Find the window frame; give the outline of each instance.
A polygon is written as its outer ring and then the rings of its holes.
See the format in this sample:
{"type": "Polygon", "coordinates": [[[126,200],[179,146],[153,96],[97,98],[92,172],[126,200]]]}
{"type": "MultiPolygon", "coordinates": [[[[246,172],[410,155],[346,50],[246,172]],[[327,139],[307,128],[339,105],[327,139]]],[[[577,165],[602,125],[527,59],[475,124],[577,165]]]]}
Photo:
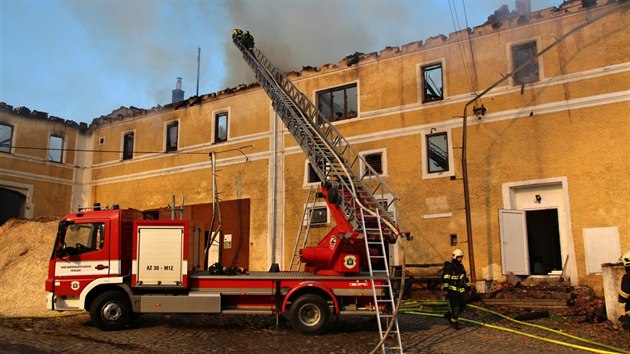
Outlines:
{"type": "Polygon", "coordinates": [[[304,187],[318,186],[322,183],[315,171],[310,163],[311,162],[307,159],[305,160],[304,177],[304,187]],[[311,171],[312,170],[314,175],[318,178],[316,181],[311,180],[311,171]]]}
{"type": "Polygon", "coordinates": [[[304,214],[304,218],[302,221],[302,227],[325,227],[329,225],[331,221],[330,218],[330,212],[326,203],[322,202],[318,202],[311,205],[306,205],[304,206],[307,210],[307,213],[304,214]],[[309,210],[311,214],[315,210],[325,210],[326,216],[326,221],[316,222],[318,223],[313,223],[312,215],[308,224],[309,217],[309,210]]]}
{"type": "MultiPolygon", "coordinates": [[[[366,171],[366,167],[363,160],[367,162],[367,156],[379,154],[381,155],[381,164],[380,168],[381,170],[380,174],[377,169],[372,166],[373,169],[377,172],[379,176],[384,177],[388,177],[387,160],[387,153],[385,148],[381,149],[378,149],[366,151],[358,152],[364,158],[360,160],[360,167],[359,165],[361,175],[361,179],[365,178],[366,171]]],[[[372,176],[368,178],[373,178],[372,176]]]]}
{"type": "Polygon", "coordinates": [[[229,139],[229,112],[227,111],[221,111],[214,114],[214,142],[215,144],[220,143],[227,142],[229,139]],[[219,134],[219,119],[223,117],[225,117],[225,137],[224,139],[220,139],[219,134]]]}
{"type": "Polygon", "coordinates": [[[422,161],[421,166],[422,171],[421,172],[422,179],[429,179],[455,176],[455,167],[452,142],[453,144],[452,133],[450,129],[443,129],[441,130],[431,129],[431,131],[427,131],[421,134],[421,157],[422,161]],[[446,136],[448,170],[438,171],[429,172],[429,162],[428,139],[433,136],[443,135],[444,133],[446,136]]]}
{"type": "MultiPolygon", "coordinates": [[[[526,50],[526,47],[530,47],[533,46],[534,51],[534,55],[538,55],[539,44],[537,38],[523,41],[508,44],[508,51],[510,60],[509,62],[511,67],[510,72],[511,72],[518,68],[521,64],[521,62],[517,62],[517,50],[526,50]]],[[[542,68],[541,57],[538,57],[534,62],[529,65],[535,66],[535,71],[536,77],[523,81],[522,77],[518,75],[529,71],[528,66],[515,75],[511,77],[513,87],[514,86],[518,86],[535,83],[541,81],[542,77],[541,78],[542,68]]]]}
{"type": "Polygon", "coordinates": [[[359,88],[358,81],[341,85],[318,90],[314,92],[316,105],[318,109],[330,122],[334,122],[348,120],[359,117],[359,88]],[[329,94],[333,95],[332,101],[334,104],[334,92],[338,92],[343,90],[344,94],[344,100],[343,113],[342,117],[334,119],[334,105],[330,104],[330,112],[325,112],[323,108],[324,108],[321,102],[320,95],[329,94]],[[348,89],[354,89],[356,92],[356,96],[354,100],[356,102],[354,111],[349,110],[349,102],[347,93],[348,89]],[[350,114],[354,112],[354,116],[350,114]]]}
{"type": "Polygon", "coordinates": [[[178,151],[179,147],[179,136],[180,132],[179,127],[179,123],[178,119],[173,121],[165,122],[165,152],[174,152],[178,151]],[[177,129],[174,147],[172,146],[170,130],[174,128],[177,129]]]}
{"type": "Polygon", "coordinates": [[[435,102],[444,101],[445,97],[444,67],[444,62],[440,60],[427,64],[423,64],[419,65],[420,75],[420,88],[422,97],[422,103],[430,103],[435,102]],[[425,73],[429,71],[428,69],[435,70],[437,65],[439,67],[441,83],[441,96],[433,98],[427,96],[426,83],[425,73]]]}
{"type": "Polygon", "coordinates": [[[0,153],[5,153],[10,154],[12,153],[13,137],[15,128],[12,124],[4,123],[0,122],[0,127],[7,127],[9,130],[8,145],[4,146],[0,145],[0,153]]]}
{"type": "Polygon", "coordinates": [[[65,142],[65,137],[62,136],[57,134],[50,134],[49,137],[48,141],[47,154],[46,160],[49,162],[59,163],[63,163],[64,155],[63,151],[65,142]],[[57,152],[58,150],[59,157],[57,161],[51,154],[52,150],[51,151],[52,142],[53,138],[60,139],[61,143],[59,148],[54,147],[55,151],[55,156],[57,152]]]}
{"type": "Polygon", "coordinates": [[[121,155],[122,160],[129,160],[133,159],[134,152],[135,148],[135,130],[131,130],[133,131],[127,131],[122,133],[122,157],[121,155]],[[132,137],[131,145],[131,149],[129,152],[127,149],[127,139],[128,135],[132,137]]]}

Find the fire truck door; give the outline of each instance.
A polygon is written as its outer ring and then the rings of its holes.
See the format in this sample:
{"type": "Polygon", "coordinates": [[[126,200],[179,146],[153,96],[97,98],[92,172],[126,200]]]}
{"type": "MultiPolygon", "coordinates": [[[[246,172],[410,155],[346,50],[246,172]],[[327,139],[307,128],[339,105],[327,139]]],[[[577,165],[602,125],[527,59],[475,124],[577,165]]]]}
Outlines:
{"type": "Polygon", "coordinates": [[[60,281],[59,294],[63,293],[72,294],[80,291],[94,278],[107,277],[110,273],[120,274],[121,260],[110,260],[109,252],[111,247],[108,239],[110,223],[102,220],[91,222],[87,220],[81,222],[68,225],[63,240],[64,248],[58,252],[56,264],[55,274],[60,281]]]}

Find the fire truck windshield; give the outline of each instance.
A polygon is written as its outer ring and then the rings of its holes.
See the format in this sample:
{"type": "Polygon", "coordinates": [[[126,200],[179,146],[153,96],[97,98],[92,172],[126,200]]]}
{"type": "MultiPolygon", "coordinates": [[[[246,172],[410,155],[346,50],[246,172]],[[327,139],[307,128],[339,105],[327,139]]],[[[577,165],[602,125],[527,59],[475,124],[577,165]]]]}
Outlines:
{"type": "Polygon", "coordinates": [[[105,227],[104,223],[85,223],[81,224],[69,224],[65,229],[65,233],[61,233],[61,238],[59,243],[60,247],[57,254],[61,257],[74,256],[102,249],[104,243],[105,231],[105,227]]]}

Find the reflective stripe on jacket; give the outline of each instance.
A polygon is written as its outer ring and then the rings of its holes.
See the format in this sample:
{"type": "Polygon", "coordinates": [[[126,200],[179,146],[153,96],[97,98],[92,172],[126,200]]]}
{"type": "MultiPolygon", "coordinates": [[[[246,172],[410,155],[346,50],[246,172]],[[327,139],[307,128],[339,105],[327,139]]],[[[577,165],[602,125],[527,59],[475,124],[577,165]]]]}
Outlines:
{"type": "Polygon", "coordinates": [[[452,261],[448,261],[444,263],[444,267],[442,276],[443,286],[443,290],[452,291],[458,293],[463,293],[471,284],[469,281],[464,267],[461,263],[452,261]]]}

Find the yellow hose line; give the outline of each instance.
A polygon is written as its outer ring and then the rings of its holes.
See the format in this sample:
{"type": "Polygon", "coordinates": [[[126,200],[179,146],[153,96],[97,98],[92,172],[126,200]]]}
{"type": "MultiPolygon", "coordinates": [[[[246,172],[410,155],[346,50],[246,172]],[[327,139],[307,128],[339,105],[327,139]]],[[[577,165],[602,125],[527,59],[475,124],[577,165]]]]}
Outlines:
{"type": "MultiPolygon", "coordinates": [[[[547,338],[503,327],[493,325],[460,317],[459,320],[498,330],[504,331],[525,336],[536,339],[560,345],[592,352],[596,353],[609,354],[619,353],[617,352],[613,352],[591,348],[560,341],[547,338]]],[[[442,315],[430,313],[426,313],[417,311],[408,311],[403,313],[437,317],[442,317],[442,315]]]]}
{"type": "Polygon", "coordinates": [[[539,325],[517,320],[494,311],[478,306],[470,304],[469,307],[473,308],[490,313],[517,323],[533,327],[552,332],[558,334],[580,341],[601,347],[613,350],[621,353],[630,354],[630,351],[624,350],[611,346],[579,337],[560,331],[539,325]]]}

